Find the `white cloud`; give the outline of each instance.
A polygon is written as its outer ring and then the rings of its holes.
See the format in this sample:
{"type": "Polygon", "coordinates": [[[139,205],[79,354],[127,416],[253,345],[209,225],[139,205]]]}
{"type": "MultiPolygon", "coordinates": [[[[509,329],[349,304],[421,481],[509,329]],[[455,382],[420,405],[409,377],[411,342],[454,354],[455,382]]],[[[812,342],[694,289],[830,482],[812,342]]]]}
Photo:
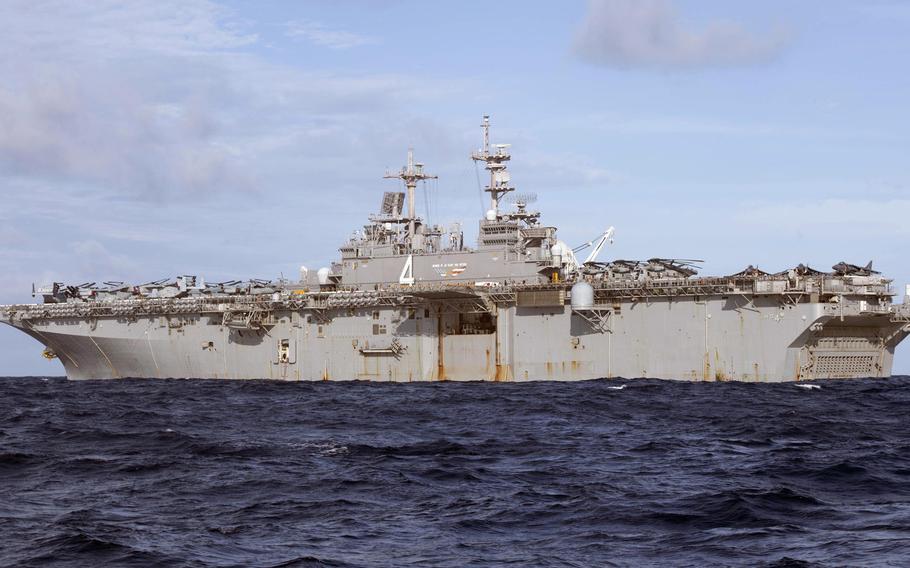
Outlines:
{"type": "Polygon", "coordinates": [[[76,241],[70,244],[69,248],[74,256],[80,273],[87,278],[96,278],[100,275],[104,275],[108,278],[128,275],[132,275],[137,269],[137,263],[125,255],[113,253],[101,243],[93,239],[76,241]]]}
{"type": "Polygon", "coordinates": [[[376,43],[376,39],[371,37],[343,30],[332,29],[320,22],[307,20],[297,20],[286,23],[286,35],[295,38],[302,38],[316,45],[333,49],[347,49],[376,43]]]}
{"type": "Polygon", "coordinates": [[[575,38],[574,51],[582,59],[592,63],[617,67],[686,68],[747,65],[764,62],[776,56],[787,43],[785,34],[777,32],[762,37],[752,34],[737,23],[718,20],[710,22],[701,30],[688,30],[669,0],[589,0],[588,12],[575,38]]]}
{"type": "Polygon", "coordinates": [[[14,89],[0,86],[0,171],[10,175],[94,183],[124,194],[139,195],[162,194],[183,196],[217,189],[229,189],[250,185],[241,166],[243,160],[218,140],[217,120],[201,100],[195,101],[189,96],[178,102],[179,112],[164,112],[163,102],[143,85],[120,80],[109,74],[61,69],[45,77],[31,77],[14,89]]]}
{"type": "Polygon", "coordinates": [[[119,194],[137,196],[188,195],[249,185],[241,159],[221,139],[220,117],[212,108],[227,81],[222,55],[255,42],[255,35],[237,32],[222,9],[204,0],[192,2],[164,1],[152,3],[95,2],[90,4],[60,2],[3,4],[0,8],[0,30],[6,52],[0,67],[0,175],[92,184],[119,194]]]}
{"type": "Polygon", "coordinates": [[[584,156],[568,153],[544,154],[532,153],[521,156],[520,162],[513,168],[525,187],[532,186],[547,190],[573,188],[601,188],[612,185],[621,178],[617,173],[592,163],[590,159],[584,156]]]}
{"type": "Polygon", "coordinates": [[[392,146],[405,151],[414,134],[436,141],[432,124],[413,123],[409,108],[462,91],[454,82],[428,82],[404,75],[312,71],[300,66],[277,64],[255,49],[258,37],[228,11],[205,0],[163,0],[154,3],[64,2],[0,4],[0,29],[5,57],[0,58],[0,260],[0,301],[26,301],[30,281],[105,279],[145,280],[184,272],[227,277],[276,276],[270,269],[305,262],[326,262],[344,234],[336,232],[339,224],[354,226],[367,211],[348,212],[349,202],[371,191],[362,181],[376,179],[377,189],[392,146]],[[302,214],[312,209],[324,212],[308,218],[306,253],[298,247],[302,214]],[[350,200],[338,201],[339,192],[350,200]]]}
{"type": "Polygon", "coordinates": [[[29,241],[28,236],[25,232],[13,226],[6,224],[0,227],[0,247],[14,249],[11,251],[15,253],[17,248],[22,246],[29,241]]]}
{"type": "MultiPolygon", "coordinates": [[[[241,24],[231,19],[231,12],[207,0],[160,0],[153,2],[98,0],[88,3],[53,0],[38,2],[15,0],[0,4],[0,28],[8,55],[27,57],[23,65],[37,61],[77,63],[88,53],[94,59],[121,59],[124,55],[151,54],[178,56],[209,53],[214,50],[229,50],[248,46],[258,41],[255,34],[243,32],[241,24]]],[[[5,57],[4,65],[16,65],[16,58],[5,57]]]]}
{"type": "MultiPolygon", "coordinates": [[[[271,63],[248,49],[258,40],[229,11],[204,0],[165,0],[153,3],[49,3],[0,6],[0,33],[4,38],[5,57],[0,62],[0,177],[52,181],[64,192],[73,192],[74,184],[114,196],[159,201],[202,200],[239,191],[266,192],[264,177],[273,176],[268,160],[315,160],[315,156],[351,154],[367,137],[394,130],[374,124],[377,110],[388,122],[399,104],[441,95],[451,86],[435,86],[405,76],[323,73],[271,63]]],[[[339,48],[362,40],[318,27],[322,41],[339,48]]]]}

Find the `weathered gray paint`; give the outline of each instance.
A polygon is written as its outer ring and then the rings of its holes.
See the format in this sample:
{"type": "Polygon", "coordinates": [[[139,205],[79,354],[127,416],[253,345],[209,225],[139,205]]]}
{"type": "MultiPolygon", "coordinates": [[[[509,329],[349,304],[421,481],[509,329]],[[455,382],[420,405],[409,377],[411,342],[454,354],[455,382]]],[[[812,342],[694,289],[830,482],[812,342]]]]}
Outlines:
{"type": "Polygon", "coordinates": [[[772,381],[835,377],[890,376],[894,348],[910,331],[910,311],[900,308],[863,312],[861,301],[792,303],[782,295],[755,296],[748,307],[743,296],[625,298],[604,306],[608,329],[602,332],[567,305],[547,307],[516,307],[512,301],[493,302],[495,333],[458,334],[458,316],[470,310],[482,311],[488,290],[478,290],[478,302],[455,299],[426,300],[406,295],[376,295],[361,307],[324,310],[290,305],[305,298],[317,304],[352,296],[350,292],[323,293],[263,302],[276,323],[262,329],[233,329],[223,324],[223,305],[186,300],[179,306],[160,307],[165,315],[91,316],[55,316],[74,305],[51,306],[51,316],[44,315],[49,305],[5,307],[5,320],[47,345],[60,358],[70,378],[164,377],[263,378],[295,380],[352,379],[404,381],[423,380],[572,380],[605,377],[654,377],[674,379],[772,381]],[[281,359],[281,340],[287,340],[287,358],[281,359]],[[845,357],[842,364],[833,364],[831,357],[845,357]]]}

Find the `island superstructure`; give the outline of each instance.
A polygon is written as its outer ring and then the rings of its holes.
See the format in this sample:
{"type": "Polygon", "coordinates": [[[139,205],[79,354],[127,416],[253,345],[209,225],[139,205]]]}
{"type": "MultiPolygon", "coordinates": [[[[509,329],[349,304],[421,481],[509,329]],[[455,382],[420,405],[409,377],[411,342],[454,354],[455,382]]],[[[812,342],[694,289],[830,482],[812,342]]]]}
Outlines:
{"type": "Polygon", "coordinates": [[[750,266],[737,274],[715,277],[697,276],[697,261],[659,258],[598,262],[598,256],[614,233],[612,227],[588,244],[591,250],[582,262],[576,256],[586,245],[574,249],[558,238],[556,226],[543,224],[530,196],[516,193],[508,168],[510,145],[491,143],[489,118],[483,117],[483,146],[470,156],[488,171],[489,208],[479,221],[476,247],[466,246],[462,225],[433,226],[417,214],[415,191],[419,183],[433,178],[409,151],[406,167],[385,176],[403,181],[406,192],[384,192],[378,212],[340,248],[340,260],[314,272],[302,268],[299,280],[206,283],[195,275],[134,285],[117,282],[51,285],[37,290],[44,303],[0,306],[0,319],[43,343],[45,357],[60,359],[69,378],[182,377],[241,379],[421,381],[468,380],[512,381],[650,377],[687,380],[775,381],[890,376],[896,346],[910,333],[910,303],[894,304],[892,282],[867,265],[838,264],[826,272],[803,265],[771,274],[750,266]]]}

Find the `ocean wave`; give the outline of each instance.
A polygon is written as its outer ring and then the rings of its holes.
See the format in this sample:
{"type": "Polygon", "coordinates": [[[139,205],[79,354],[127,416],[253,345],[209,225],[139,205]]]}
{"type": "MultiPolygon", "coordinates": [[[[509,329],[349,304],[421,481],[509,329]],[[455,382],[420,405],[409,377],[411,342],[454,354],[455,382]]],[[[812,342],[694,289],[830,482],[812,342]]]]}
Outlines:
{"type": "Polygon", "coordinates": [[[251,566],[755,566],[902,565],[910,526],[910,442],[906,435],[910,379],[824,381],[820,390],[801,392],[787,384],[691,383],[620,379],[571,383],[493,384],[430,384],[312,383],[124,380],[80,382],[0,379],[0,492],[0,565],[251,566]]]}

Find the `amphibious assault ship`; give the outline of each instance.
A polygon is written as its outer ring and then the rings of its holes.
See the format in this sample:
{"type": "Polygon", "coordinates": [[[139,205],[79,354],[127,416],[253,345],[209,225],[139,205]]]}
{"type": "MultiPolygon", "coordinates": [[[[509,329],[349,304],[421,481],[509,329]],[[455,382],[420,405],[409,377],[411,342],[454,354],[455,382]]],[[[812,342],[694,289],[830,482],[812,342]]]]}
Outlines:
{"type": "Polygon", "coordinates": [[[460,225],[445,228],[429,224],[416,213],[415,188],[432,177],[409,153],[406,167],[386,176],[401,180],[407,192],[384,192],[379,212],[340,249],[340,260],[315,272],[302,269],[298,280],[207,283],[192,275],[131,286],[120,282],[69,286],[58,282],[37,291],[44,303],[0,306],[0,319],[44,343],[44,356],[61,360],[69,378],[180,377],[241,379],[427,381],[462,380],[512,381],[650,377],[687,380],[773,381],[890,376],[895,347],[910,333],[910,303],[893,304],[892,282],[868,266],[840,263],[827,272],[803,265],[771,274],[753,267],[725,277],[698,277],[695,261],[660,258],[598,262],[597,257],[613,233],[612,227],[588,246],[592,249],[582,262],[576,256],[585,246],[572,248],[558,238],[556,227],[542,223],[540,212],[530,209],[533,200],[514,192],[507,164],[511,158],[508,144],[490,144],[488,116],[483,118],[483,146],[470,157],[488,170],[489,209],[479,222],[476,247],[467,246],[460,225]]]}

